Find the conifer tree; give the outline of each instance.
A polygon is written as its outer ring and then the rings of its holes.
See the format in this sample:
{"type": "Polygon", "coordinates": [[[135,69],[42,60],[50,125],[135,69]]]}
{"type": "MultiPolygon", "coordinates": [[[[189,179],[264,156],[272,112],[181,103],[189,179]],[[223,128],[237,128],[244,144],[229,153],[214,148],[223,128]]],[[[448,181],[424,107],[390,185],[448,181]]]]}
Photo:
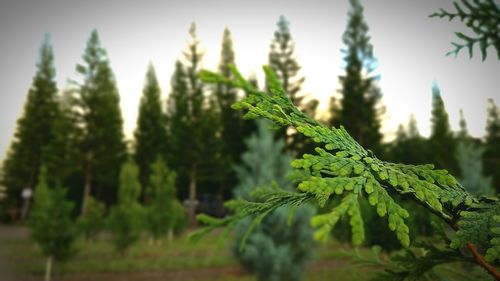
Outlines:
{"type": "Polygon", "coordinates": [[[380,131],[381,126],[380,120],[383,109],[381,102],[382,93],[377,84],[378,77],[372,74],[376,65],[376,60],[373,54],[373,47],[370,42],[370,38],[368,35],[368,26],[364,18],[362,5],[356,0],[350,0],[350,9],[348,15],[348,23],[347,28],[343,35],[343,41],[347,48],[342,50],[345,55],[344,60],[346,64],[345,69],[346,73],[340,77],[341,89],[340,93],[342,97],[339,102],[332,98],[330,106],[332,112],[329,124],[337,126],[342,125],[359,143],[375,152],[381,152],[381,145],[382,135],[380,131]]]}
{"type": "Polygon", "coordinates": [[[483,164],[482,159],[484,151],[484,148],[469,135],[465,118],[464,118],[462,109],[460,112],[460,130],[458,136],[458,142],[456,146],[455,157],[456,157],[458,166],[462,176],[459,180],[462,185],[466,187],[467,191],[475,196],[479,196],[481,195],[488,196],[493,195],[494,191],[491,185],[491,177],[485,177],[483,174],[483,164]]]}
{"type": "MultiPolygon", "coordinates": [[[[239,162],[240,156],[244,149],[242,125],[243,127],[242,117],[241,113],[232,109],[231,105],[237,101],[238,97],[238,93],[236,89],[230,85],[221,83],[215,85],[215,97],[219,113],[221,129],[221,139],[223,146],[222,154],[226,156],[223,167],[225,176],[224,176],[219,188],[219,196],[224,195],[224,190],[236,184],[235,176],[232,167],[239,162]]],[[[229,69],[229,65],[235,65],[235,57],[231,35],[229,29],[225,27],[222,40],[222,46],[218,70],[220,74],[230,79],[232,75],[229,69]]]]}
{"type": "Polygon", "coordinates": [[[3,172],[2,183],[7,189],[7,198],[13,206],[21,207],[21,192],[23,188],[29,188],[34,189],[38,182],[38,174],[40,170],[40,166],[45,157],[44,153],[44,149],[53,138],[53,128],[56,117],[58,113],[57,94],[57,87],[55,79],[55,71],[53,50],[50,41],[49,36],[46,34],[39,51],[39,58],[37,64],[37,71],[34,77],[25,102],[22,116],[17,120],[17,126],[14,137],[2,166],[3,172]]]}
{"type": "Polygon", "coordinates": [[[425,164],[429,157],[428,154],[428,148],[427,141],[420,135],[417,124],[416,120],[413,114],[410,117],[407,127],[400,125],[398,129],[396,138],[390,146],[390,156],[392,161],[400,163],[421,164],[425,164]]]}
{"type": "Polygon", "coordinates": [[[131,160],[129,160],[122,165],[120,175],[120,186],[118,196],[118,204],[111,209],[109,220],[109,225],[112,235],[112,240],[116,249],[121,253],[125,253],[127,249],[139,239],[143,227],[144,211],[139,202],[139,198],[141,189],[140,183],[138,179],[139,173],[138,166],[131,160]]]}
{"type": "Polygon", "coordinates": [[[47,261],[45,275],[45,281],[50,281],[52,264],[53,258],[57,261],[64,261],[75,253],[73,245],[76,238],[77,232],[71,217],[71,213],[73,208],[73,203],[66,200],[66,190],[59,186],[55,188],[49,188],[47,181],[47,170],[42,166],[38,184],[35,191],[33,208],[28,220],[28,225],[31,230],[31,236],[40,247],[43,255],[47,257],[47,261]]]}
{"type": "Polygon", "coordinates": [[[500,112],[493,99],[489,99],[488,103],[487,116],[486,132],[485,143],[485,151],[483,155],[483,159],[485,167],[486,174],[492,176],[493,186],[497,193],[500,192],[500,124],[500,112]]]}
{"type": "Polygon", "coordinates": [[[432,94],[431,133],[429,141],[430,149],[430,162],[434,164],[439,168],[445,168],[455,173],[457,172],[456,161],[454,157],[455,147],[455,141],[450,127],[448,115],[446,111],[443,99],[442,99],[438,85],[434,83],[432,90],[432,94]]]}
{"type": "Polygon", "coordinates": [[[269,61],[269,66],[274,70],[284,87],[288,92],[293,103],[297,106],[302,105],[303,96],[299,95],[302,85],[305,79],[304,77],[299,77],[298,74],[300,67],[295,58],[295,43],[292,38],[289,27],[290,23],[284,16],[281,15],[277,23],[278,29],[274,34],[274,38],[270,46],[269,61]]]}
{"type": "Polygon", "coordinates": [[[169,134],[172,141],[172,149],[170,149],[169,163],[176,168],[180,186],[188,186],[189,208],[188,216],[190,224],[196,223],[195,216],[198,187],[202,181],[213,180],[219,180],[224,169],[220,166],[224,165],[221,156],[222,143],[217,136],[220,132],[220,122],[213,105],[213,99],[206,99],[204,95],[204,87],[198,75],[203,54],[200,50],[198,38],[196,32],[196,26],[193,22],[190,28],[191,41],[184,53],[185,57],[183,62],[177,62],[172,81],[172,92],[169,97],[168,103],[169,134]]]}
{"type": "Polygon", "coordinates": [[[155,241],[167,235],[170,243],[172,241],[174,230],[178,229],[184,225],[185,219],[184,209],[176,197],[176,174],[167,168],[166,164],[161,157],[157,157],[156,161],[151,166],[151,171],[149,183],[150,184],[147,189],[147,194],[150,199],[146,208],[147,222],[147,228],[155,241]]]}
{"type": "Polygon", "coordinates": [[[84,237],[88,241],[95,240],[100,231],[104,229],[104,225],[105,223],[104,219],[105,211],[105,205],[97,200],[90,195],[86,202],[87,205],[86,208],[87,211],[86,216],[81,216],[78,220],[78,224],[80,231],[84,237]]]}
{"type": "MultiPolygon", "coordinates": [[[[167,139],[166,130],[165,116],[162,111],[161,100],[161,93],[153,65],[149,64],[142,96],[139,107],[139,113],[137,123],[137,127],[134,133],[135,139],[135,160],[140,170],[140,181],[143,189],[149,185],[150,167],[157,157],[164,153],[167,139]]],[[[147,201],[143,190],[141,193],[144,201],[147,201]]]]}
{"type": "Polygon", "coordinates": [[[353,244],[359,245],[365,240],[364,215],[361,211],[360,198],[366,199],[380,217],[387,218],[388,228],[396,233],[397,238],[406,249],[410,246],[410,230],[407,219],[416,211],[402,204],[402,200],[406,199],[423,207],[428,214],[434,214],[441,224],[442,243],[432,244],[428,243],[414,244],[415,250],[409,249],[391,259],[388,269],[376,276],[376,280],[420,280],[436,266],[446,263],[459,261],[476,264],[497,280],[500,280],[498,268],[500,260],[500,238],[498,230],[500,204],[497,198],[473,197],[447,170],[435,169],[433,164],[419,165],[399,164],[381,160],[372,152],[362,147],[343,128],[327,127],[296,109],[277,78],[269,67],[263,67],[273,95],[259,91],[246,81],[236,69],[232,69],[236,78],[229,80],[213,72],[204,71],[200,74],[204,81],[216,83],[225,82],[248,91],[250,96],[235,104],[233,108],[247,110],[245,116],[249,118],[263,117],[272,121],[278,126],[294,126],[301,133],[311,138],[317,143],[316,154],[305,154],[302,158],[293,161],[291,166],[295,169],[294,178],[298,183],[298,193],[284,190],[277,187],[259,189],[251,194],[251,202],[242,198],[228,201],[225,205],[233,212],[230,216],[219,219],[201,215],[199,219],[209,227],[190,236],[194,238],[215,228],[225,226],[232,228],[242,219],[250,219],[251,223],[243,236],[242,245],[249,241],[244,239],[271,214],[285,206],[296,208],[311,203],[321,207],[338,200],[329,213],[316,215],[311,220],[311,225],[316,228],[314,237],[319,240],[327,239],[336,223],[344,217],[349,217],[353,244]],[[448,236],[445,231],[453,234],[448,236]]]}
{"type": "MultiPolygon", "coordinates": [[[[258,281],[300,280],[312,257],[312,249],[313,243],[312,230],[309,226],[309,221],[313,213],[312,209],[304,206],[296,210],[292,220],[288,221],[290,208],[282,208],[264,220],[249,236],[244,248],[239,248],[250,220],[243,221],[238,229],[234,252],[239,261],[248,269],[256,274],[258,281]]],[[[290,171],[290,158],[283,154],[284,140],[274,140],[273,133],[268,129],[269,123],[259,119],[257,123],[257,132],[249,137],[246,141],[248,149],[242,156],[242,163],[235,167],[240,184],[234,190],[235,196],[246,199],[251,199],[250,194],[258,188],[275,184],[288,190],[292,187],[285,177],[290,171]]]]}
{"type": "MultiPolygon", "coordinates": [[[[80,131],[76,123],[74,112],[72,112],[73,99],[71,91],[65,90],[58,98],[58,110],[54,120],[51,139],[47,146],[43,149],[44,155],[43,162],[47,169],[47,174],[51,176],[48,179],[49,184],[61,184],[69,187],[69,195],[72,199],[76,190],[74,186],[76,182],[80,183],[78,179],[81,172],[79,165],[77,165],[79,158],[81,155],[77,144],[80,137],[80,131]]],[[[80,198],[80,191],[77,197],[80,198]]]]}
{"type": "MultiPolygon", "coordinates": [[[[316,100],[312,100],[307,103],[304,102],[305,95],[300,93],[305,77],[300,77],[299,72],[301,68],[296,59],[295,48],[295,43],[290,33],[289,21],[281,15],[277,23],[278,28],[275,32],[270,46],[269,61],[269,65],[275,72],[289,95],[291,100],[299,109],[308,111],[313,117],[318,103],[316,100]]],[[[305,143],[307,139],[294,132],[287,143],[287,150],[292,153],[297,154],[308,152],[305,143]]],[[[286,130],[280,130],[278,134],[288,140],[286,130]]]]}
{"type": "Polygon", "coordinates": [[[120,167],[126,156],[126,148],[122,126],[123,122],[119,105],[119,96],[115,80],[106,51],[101,45],[98,34],[95,29],[90,36],[83,57],[84,64],[78,64],[76,68],[83,81],[78,88],[78,94],[75,110],[78,114],[81,131],[80,149],[82,154],[82,161],[85,182],[84,187],[82,209],[82,216],[86,213],[86,200],[92,194],[100,200],[109,204],[115,201],[120,167]]]}

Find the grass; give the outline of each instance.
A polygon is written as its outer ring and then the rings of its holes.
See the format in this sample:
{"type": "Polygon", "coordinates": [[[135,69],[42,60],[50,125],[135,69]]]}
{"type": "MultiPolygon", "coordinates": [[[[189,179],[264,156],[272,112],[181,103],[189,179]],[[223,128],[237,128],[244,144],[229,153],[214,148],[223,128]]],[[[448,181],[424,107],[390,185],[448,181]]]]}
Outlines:
{"type": "MultiPolygon", "coordinates": [[[[170,244],[165,242],[155,245],[151,245],[146,237],[138,243],[132,246],[126,255],[117,254],[107,237],[94,242],[87,242],[80,240],[76,243],[77,253],[73,258],[64,263],[57,263],[54,268],[56,276],[88,276],[90,280],[114,280],[109,278],[109,274],[118,276],[116,280],[120,280],[120,276],[129,276],[127,274],[144,275],[144,280],[170,280],[163,278],[155,279],[155,275],[170,274],[174,273],[182,279],[172,279],[172,280],[223,281],[246,281],[255,280],[255,278],[241,269],[229,250],[231,241],[218,241],[217,235],[209,235],[199,242],[195,244],[188,242],[185,236],[177,238],[170,244]]],[[[316,261],[307,273],[305,280],[310,281],[337,280],[348,280],[360,270],[346,262],[346,257],[336,250],[344,247],[337,243],[331,243],[323,247],[318,247],[316,261]]],[[[29,239],[2,241],[7,246],[4,250],[16,266],[17,271],[41,278],[44,272],[45,260],[37,246],[29,239]]],[[[362,269],[362,278],[355,279],[361,281],[369,279],[375,271],[362,269]]],[[[74,280],[88,280],[84,278],[74,280]]]]}

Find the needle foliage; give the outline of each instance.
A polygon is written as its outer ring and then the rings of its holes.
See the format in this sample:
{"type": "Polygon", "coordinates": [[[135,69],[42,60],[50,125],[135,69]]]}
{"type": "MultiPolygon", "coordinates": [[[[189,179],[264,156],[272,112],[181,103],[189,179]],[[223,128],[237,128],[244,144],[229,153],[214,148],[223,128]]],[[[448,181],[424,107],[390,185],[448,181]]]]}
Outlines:
{"type": "MultiPolygon", "coordinates": [[[[428,212],[435,214],[456,233],[447,244],[449,249],[456,250],[471,246],[477,246],[474,250],[483,260],[476,262],[485,268],[487,265],[498,266],[500,259],[500,205],[497,198],[475,198],[451,175],[445,170],[435,169],[433,165],[417,165],[397,164],[384,161],[357,143],[342,126],[329,128],[311,118],[296,108],[288,97],[273,71],[269,67],[264,67],[270,94],[262,92],[255,88],[233,67],[233,80],[208,71],[201,72],[202,79],[207,82],[228,83],[247,92],[249,96],[233,105],[234,109],[246,110],[245,118],[257,118],[262,117],[272,121],[276,127],[293,126],[301,133],[315,142],[317,146],[314,154],[305,154],[299,159],[293,161],[294,177],[298,184],[298,192],[292,192],[275,188],[262,188],[253,192],[251,200],[237,199],[229,201],[225,204],[232,212],[231,216],[221,219],[217,219],[202,215],[198,219],[209,226],[200,233],[222,226],[234,227],[242,218],[253,217],[252,221],[247,230],[247,234],[273,211],[283,206],[297,207],[311,202],[320,207],[338,197],[339,203],[333,206],[330,212],[316,215],[310,220],[315,230],[315,239],[326,240],[336,223],[343,217],[347,217],[350,223],[353,245],[361,245],[365,239],[364,221],[360,208],[360,198],[365,197],[380,217],[386,218],[388,228],[396,233],[397,238],[404,247],[409,247],[411,243],[407,221],[412,212],[398,202],[403,198],[413,201],[425,207],[428,212]]],[[[464,260],[471,260],[468,252],[459,252],[464,260]]]]}

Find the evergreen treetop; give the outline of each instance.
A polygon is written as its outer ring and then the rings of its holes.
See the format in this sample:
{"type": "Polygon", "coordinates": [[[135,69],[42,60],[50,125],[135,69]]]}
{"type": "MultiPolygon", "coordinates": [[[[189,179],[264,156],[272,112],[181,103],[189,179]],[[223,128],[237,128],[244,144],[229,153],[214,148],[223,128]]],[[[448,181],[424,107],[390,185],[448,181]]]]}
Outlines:
{"type": "MultiPolygon", "coordinates": [[[[300,75],[301,68],[296,58],[295,47],[295,43],[292,37],[290,29],[290,22],[284,16],[280,16],[277,25],[278,29],[275,31],[273,39],[270,46],[269,59],[269,66],[275,73],[289,95],[293,103],[300,109],[306,111],[314,117],[319,102],[313,99],[307,102],[305,101],[306,95],[301,93],[302,85],[306,78],[300,75]]],[[[287,144],[286,150],[290,154],[301,154],[309,151],[311,147],[309,142],[299,134],[294,131],[288,132],[285,128],[277,132],[277,137],[284,137],[287,144]]]]}
{"type": "Polygon", "coordinates": [[[153,163],[157,157],[161,155],[165,152],[167,139],[165,116],[162,110],[161,99],[161,93],[158,81],[155,73],[154,66],[150,64],[147,71],[143,90],[143,94],[140,101],[137,123],[137,127],[134,133],[135,139],[135,159],[140,171],[140,177],[141,186],[145,189],[149,184],[149,179],[151,163],[153,163]]]}
{"type": "Polygon", "coordinates": [[[37,64],[37,70],[28,93],[27,99],[25,103],[22,116],[18,119],[15,134],[2,167],[3,171],[2,183],[7,189],[8,200],[11,200],[13,204],[19,206],[21,202],[21,190],[27,187],[34,189],[38,182],[38,177],[41,164],[46,158],[44,151],[45,147],[50,143],[53,137],[53,127],[59,111],[57,96],[57,85],[55,79],[55,70],[53,49],[50,42],[50,37],[46,33],[39,51],[39,58],[37,64]]]}
{"type": "Polygon", "coordinates": [[[381,152],[381,145],[382,135],[380,131],[381,126],[380,121],[380,117],[384,110],[381,101],[382,94],[377,84],[378,77],[371,75],[376,65],[376,60],[373,54],[373,47],[370,42],[370,38],[368,34],[368,26],[364,18],[362,5],[356,0],[351,0],[347,27],[342,38],[347,48],[341,51],[345,54],[344,60],[346,64],[345,69],[345,74],[339,77],[342,87],[340,93],[343,98],[339,101],[332,99],[330,107],[333,112],[329,124],[338,126],[341,123],[351,135],[362,145],[376,152],[381,152]]]}
{"type": "MultiPolygon", "coordinates": [[[[449,249],[466,262],[471,260],[457,249],[465,247],[473,255],[474,261],[499,280],[500,275],[494,266],[499,266],[500,256],[500,237],[496,227],[500,220],[500,205],[497,199],[475,198],[451,175],[445,170],[437,170],[431,165],[414,165],[396,164],[380,160],[371,152],[365,149],[350,136],[344,128],[329,128],[312,119],[297,109],[290,100],[275,74],[269,68],[264,67],[272,95],[261,92],[250,84],[233,68],[235,79],[229,80],[214,73],[202,72],[203,79],[208,82],[226,82],[250,92],[250,96],[234,105],[234,109],[247,109],[246,118],[265,117],[280,126],[294,126],[301,133],[311,138],[317,143],[316,154],[305,154],[302,158],[292,162],[298,187],[299,193],[294,193],[274,188],[270,189],[263,189],[253,192],[253,201],[238,199],[228,202],[226,206],[234,211],[234,215],[223,219],[215,219],[200,215],[200,220],[209,224],[211,228],[224,225],[234,226],[240,219],[253,215],[254,219],[248,231],[254,227],[267,215],[281,206],[299,206],[309,201],[321,206],[334,198],[340,198],[340,203],[332,208],[331,212],[314,216],[311,222],[316,229],[315,238],[324,239],[328,237],[333,227],[340,218],[346,216],[350,218],[353,244],[360,245],[365,237],[362,217],[358,201],[360,196],[366,197],[381,217],[387,217],[389,229],[396,232],[398,240],[406,247],[410,246],[409,231],[406,220],[410,214],[399,202],[398,194],[423,206],[438,217],[456,233],[449,243],[449,249]]],[[[426,262],[434,262],[431,258],[426,262]]]]}
{"type": "MultiPolygon", "coordinates": [[[[214,95],[215,103],[218,110],[214,113],[218,116],[220,128],[220,138],[222,149],[222,155],[225,156],[223,161],[225,164],[221,166],[222,180],[220,184],[220,189],[219,193],[224,193],[224,189],[232,188],[236,183],[235,175],[231,168],[240,161],[240,156],[244,149],[242,128],[243,124],[240,112],[231,109],[231,105],[238,100],[238,90],[227,84],[216,84],[214,87],[214,95]]],[[[228,66],[235,64],[235,57],[232,39],[229,29],[225,28],[222,40],[222,47],[220,55],[220,60],[218,70],[220,74],[228,78],[232,75],[228,66]]],[[[218,194],[221,196],[224,194],[218,194]]]]}
{"type": "Polygon", "coordinates": [[[492,99],[488,100],[487,119],[486,129],[485,144],[485,151],[483,155],[484,162],[485,166],[485,173],[493,177],[493,185],[498,193],[500,190],[500,169],[497,167],[500,167],[500,112],[498,108],[492,99]]]}
{"type": "MultiPolygon", "coordinates": [[[[98,194],[100,199],[108,203],[116,201],[116,192],[118,185],[119,170],[126,156],[126,146],[124,141],[123,124],[119,102],[119,96],[115,80],[106,51],[101,45],[97,30],[93,30],[88,41],[83,56],[84,64],[78,64],[76,68],[83,81],[78,86],[78,94],[74,110],[78,117],[79,125],[82,134],[80,142],[80,148],[82,152],[82,161],[85,178],[84,201],[92,193],[98,194]]],[[[84,208],[82,214],[86,213],[84,208]]]]}
{"type": "Polygon", "coordinates": [[[182,189],[183,194],[189,193],[189,215],[191,223],[195,223],[195,201],[197,200],[198,186],[205,186],[206,182],[219,180],[226,169],[222,168],[223,163],[221,150],[222,144],[219,137],[220,131],[220,120],[216,110],[214,99],[205,95],[205,87],[198,75],[201,65],[203,54],[200,50],[198,37],[196,33],[196,26],[193,22],[189,31],[191,38],[189,42],[182,61],[177,63],[174,75],[172,79],[172,92],[168,100],[168,110],[167,115],[169,126],[169,135],[172,141],[172,148],[168,159],[177,173],[180,187],[188,187],[182,189]]]}
{"type": "Polygon", "coordinates": [[[456,159],[454,157],[455,148],[456,144],[451,128],[448,115],[441,95],[439,87],[435,82],[432,88],[432,101],[431,124],[430,146],[431,150],[430,160],[439,168],[444,168],[454,172],[458,172],[457,169],[456,159]]]}
{"type": "Polygon", "coordinates": [[[419,138],[420,136],[420,131],[419,133],[417,122],[415,116],[412,114],[411,113],[408,125],[408,137],[411,138],[419,138]]]}
{"type": "Polygon", "coordinates": [[[301,77],[298,77],[300,67],[295,58],[295,44],[290,33],[289,22],[284,16],[281,15],[277,23],[278,29],[275,31],[273,40],[270,47],[271,49],[269,55],[269,65],[274,71],[289,95],[293,103],[297,106],[302,106],[302,101],[304,97],[298,95],[305,78],[301,77]]]}

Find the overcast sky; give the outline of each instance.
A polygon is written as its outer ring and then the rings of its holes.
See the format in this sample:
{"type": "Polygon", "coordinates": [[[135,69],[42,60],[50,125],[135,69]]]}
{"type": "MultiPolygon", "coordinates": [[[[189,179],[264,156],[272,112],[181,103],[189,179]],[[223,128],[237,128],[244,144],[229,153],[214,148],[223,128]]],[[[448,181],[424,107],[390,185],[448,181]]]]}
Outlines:
{"type": "MultiPolygon", "coordinates": [[[[214,70],[218,63],[223,29],[227,26],[232,31],[237,64],[245,76],[254,73],[262,80],[261,66],[267,62],[270,43],[280,14],[286,16],[291,24],[291,32],[296,44],[297,59],[302,68],[301,74],[307,78],[302,90],[321,100],[323,109],[327,108],[329,97],[338,90],[338,75],[342,74],[341,37],[347,22],[347,1],[329,0],[310,0],[306,1],[276,0],[125,1],[111,0],[102,1],[44,0],[2,0],[0,4],[0,111],[0,159],[4,156],[12,137],[17,120],[22,113],[23,105],[34,74],[39,49],[44,33],[49,32],[54,47],[58,86],[63,89],[68,78],[76,78],[75,65],[79,63],[91,30],[97,27],[103,46],[107,49],[119,88],[126,135],[129,139],[136,123],[138,105],[148,63],[153,61],[165,98],[170,90],[170,79],[176,59],[180,57],[188,39],[188,27],[193,20],[197,23],[201,46],[205,51],[204,67],[214,70]]],[[[456,40],[453,31],[466,31],[460,23],[428,18],[428,15],[442,7],[450,9],[452,1],[364,0],[365,18],[369,25],[375,55],[379,62],[377,73],[381,75],[380,85],[384,95],[383,100],[387,108],[383,129],[386,134],[393,134],[399,123],[407,123],[410,114],[415,113],[421,133],[428,136],[431,105],[431,88],[434,80],[439,84],[453,129],[458,127],[458,112],[462,107],[472,135],[479,136],[484,134],[487,98],[493,98],[498,106],[500,101],[500,65],[491,49],[486,62],[481,62],[479,53],[471,60],[464,51],[457,58],[444,56],[451,49],[450,41],[456,40]]]]}

